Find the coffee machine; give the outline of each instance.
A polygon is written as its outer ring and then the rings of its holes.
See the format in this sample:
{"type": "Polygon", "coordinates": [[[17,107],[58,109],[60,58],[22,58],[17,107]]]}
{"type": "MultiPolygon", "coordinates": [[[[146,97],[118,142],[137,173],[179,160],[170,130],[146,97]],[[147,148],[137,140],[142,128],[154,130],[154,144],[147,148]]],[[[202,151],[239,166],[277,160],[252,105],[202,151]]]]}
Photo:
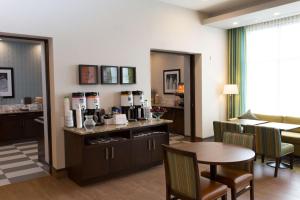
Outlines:
{"type": "Polygon", "coordinates": [[[105,113],[103,109],[101,109],[100,100],[99,92],[87,92],[85,93],[87,104],[87,109],[85,113],[85,115],[92,115],[94,116],[94,120],[96,123],[96,125],[101,125],[104,123],[103,120],[103,116],[105,113]]]}
{"type": "Polygon", "coordinates": [[[143,91],[134,91],[132,92],[133,96],[133,104],[135,112],[136,119],[140,120],[145,119],[144,102],[144,95],[143,91]]]}
{"type": "Polygon", "coordinates": [[[77,93],[72,93],[72,108],[74,123],[74,124],[76,128],[78,121],[77,123],[76,116],[76,109],[77,111],[80,107],[81,113],[81,122],[83,122],[83,120],[86,110],[86,100],[85,93],[83,92],[75,92],[77,93]]]}
{"type": "Polygon", "coordinates": [[[127,120],[130,121],[136,121],[137,119],[136,113],[135,111],[135,107],[133,105],[133,96],[132,91],[122,91],[121,94],[121,110],[122,114],[126,114],[127,120]]]}

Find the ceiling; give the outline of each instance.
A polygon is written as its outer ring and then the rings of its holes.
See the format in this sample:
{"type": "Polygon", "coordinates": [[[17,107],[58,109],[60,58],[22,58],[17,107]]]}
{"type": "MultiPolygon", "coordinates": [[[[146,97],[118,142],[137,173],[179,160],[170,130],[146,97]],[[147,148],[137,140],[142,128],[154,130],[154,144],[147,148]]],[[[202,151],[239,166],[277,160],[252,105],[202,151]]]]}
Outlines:
{"type": "Polygon", "coordinates": [[[160,1],[182,7],[195,10],[205,14],[202,18],[202,24],[215,27],[224,29],[228,29],[260,23],[272,20],[300,14],[300,0],[160,0],[160,1]]]}
{"type": "Polygon", "coordinates": [[[218,15],[236,10],[245,8],[263,3],[275,1],[276,0],[160,0],[160,1],[171,4],[190,9],[196,10],[206,14],[209,16],[213,16],[218,15]]]}

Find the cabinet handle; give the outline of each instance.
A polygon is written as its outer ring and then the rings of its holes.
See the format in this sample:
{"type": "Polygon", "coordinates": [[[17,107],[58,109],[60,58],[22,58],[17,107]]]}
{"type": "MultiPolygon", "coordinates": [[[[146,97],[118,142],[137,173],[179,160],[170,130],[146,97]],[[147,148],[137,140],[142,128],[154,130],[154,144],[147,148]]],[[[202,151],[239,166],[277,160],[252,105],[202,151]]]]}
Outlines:
{"type": "Polygon", "coordinates": [[[151,151],[151,140],[148,140],[148,150],[151,151]]]}
{"type": "Polygon", "coordinates": [[[108,160],[109,159],[108,154],[109,154],[108,149],[109,148],[105,148],[105,159],[108,160]]]}
{"type": "Polygon", "coordinates": [[[112,147],[111,150],[111,159],[114,159],[114,147],[112,147]]]}
{"type": "Polygon", "coordinates": [[[153,148],[155,151],[156,147],[156,142],[154,138],[153,140],[153,148]]]}

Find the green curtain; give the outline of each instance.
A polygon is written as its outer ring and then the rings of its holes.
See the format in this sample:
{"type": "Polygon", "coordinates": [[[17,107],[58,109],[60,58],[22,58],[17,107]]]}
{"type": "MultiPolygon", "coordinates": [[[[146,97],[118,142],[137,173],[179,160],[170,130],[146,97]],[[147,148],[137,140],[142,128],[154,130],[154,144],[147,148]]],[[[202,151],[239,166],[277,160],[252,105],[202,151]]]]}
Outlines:
{"type": "Polygon", "coordinates": [[[245,100],[246,78],[246,31],[244,27],[237,28],[228,30],[228,57],[229,55],[228,62],[229,60],[228,67],[229,67],[228,72],[228,84],[237,84],[239,89],[239,95],[232,95],[232,102],[230,107],[230,95],[228,98],[227,108],[228,118],[233,118],[238,116],[245,112],[245,107],[246,103],[245,100]]]}

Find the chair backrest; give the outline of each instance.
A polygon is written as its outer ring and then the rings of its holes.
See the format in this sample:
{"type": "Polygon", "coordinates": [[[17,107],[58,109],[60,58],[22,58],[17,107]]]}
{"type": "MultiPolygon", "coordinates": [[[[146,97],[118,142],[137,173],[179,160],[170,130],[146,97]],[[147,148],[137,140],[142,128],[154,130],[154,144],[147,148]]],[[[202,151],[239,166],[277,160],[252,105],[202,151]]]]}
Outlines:
{"type": "Polygon", "coordinates": [[[183,198],[192,199],[198,200],[199,196],[200,179],[196,155],[195,153],[183,151],[164,145],[163,144],[164,156],[164,162],[166,179],[166,183],[167,189],[170,193],[178,198],[183,198]]]}
{"type": "Polygon", "coordinates": [[[255,134],[255,130],[256,126],[250,125],[244,125],[243,128],[243,133],[252,134],[254,135],[255,134]]]}
{"type": "MultiPolygon", "coordinates": [[[[255,136],[252,134],[233,133],[231,132],[224,132],[223,137],[223,143],[235,145],[247,148],[254,150],[255,138],[254,140],[255,136]]],[[[249,172],[253,172],[252,165],[252,161],[250,162],[246,162],[234,164],[230,165],[231,168],[234,168],[244,170],[249,172]]]]}
{"type": "Polygon", "coordinates": [[[251,149],[254,149],[254,135],[250,134],[233,133],[231,132],[224,132],[223,137],[223,143],[236,145],[251,149]]]}
{"type": "Polygon", "coordinates": [[[230,122],[225,122],[215,121],[213,122],[214,134],[214,138],[215,142],[222,142],[223,140],[223,133],[226,132],[231,132],[240,133],[241,131],[241,126],[238,124],[230,122]]]}
{"type": "Polygon", "coordinates": [[[279,129],[263,127],[256,126],[255,128],[256,138],[256,152],[263,155],[273,157],[280,157],[281,151],[281,136],[280,131],[279,129]]]}

